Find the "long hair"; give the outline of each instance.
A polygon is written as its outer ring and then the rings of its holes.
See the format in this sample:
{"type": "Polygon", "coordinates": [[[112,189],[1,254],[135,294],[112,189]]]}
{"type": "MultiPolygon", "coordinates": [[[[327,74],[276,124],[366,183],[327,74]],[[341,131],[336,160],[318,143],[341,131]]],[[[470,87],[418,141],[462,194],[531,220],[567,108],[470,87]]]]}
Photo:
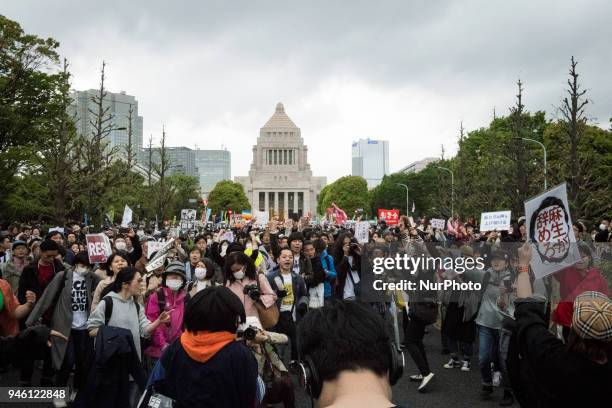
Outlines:
{"type": "Polygon", "coordinates": [[[113,262],[116,257],[119,257],[125,260],[128,265],[130,265],[129,258],[126,252],[122,251],[117,251],[109,256],[106,262],[102,267],[105,271],[107,275],[107,276],[112,277],[114,273],[111,267],[113,262]]]}
{"type": "Polygon", "coordinates": [[[612,361],[612,342],[606,342],[590,339],[583,339],[572,329],[570,329],[570,333],[568,338],[567,349],[568,351],[577,353],[582,355],[593,362],[604,365],[612,361]]]}
{"type": "Polygon", "coordinates": [[[245,276],[253,280],[257,280],[257,273],[255,265],[252,259],[243,252],[232,252],[226,256],[226,261],[224,267],[224,277],[226,282],[229,281],[232,283],[236,280],[233,275],[233,271],[231,270],[231,266],[235,264],[243,265],[245,268],[245,276]]]}
{"type": "Polygon", "coordinates": [[[134,268],[130,266],[121,269],[117,274],[115,280],[102,291],[100,298],[101,299],[105,296],[112,291],[116,293],[121,292],[123,283],[127,283],[130,284],[133,280],[136,274],[136,273],[140,273],[134,268]]]}

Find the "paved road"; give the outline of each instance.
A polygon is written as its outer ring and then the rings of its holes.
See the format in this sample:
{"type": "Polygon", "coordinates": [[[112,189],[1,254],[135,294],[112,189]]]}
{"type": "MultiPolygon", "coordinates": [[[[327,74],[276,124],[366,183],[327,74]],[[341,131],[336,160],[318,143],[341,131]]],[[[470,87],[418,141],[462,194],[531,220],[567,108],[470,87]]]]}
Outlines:
{"type": "MultiPolygon", "coordinates": [[[[439,331],[430,326],[429,333],[425,337],[425,343],[431,368],[436,375],[430,391],[424,394],[417,393],[418,384],[408,381],[408,375],[418,373],[410,356],[406,353],[406,365],[403,377],[393,389],[394,402],[412,408],[435,408],[442,407],[465,408],[478,408],[497,407],[502,395],[502,390],[496,389],[491,401],[482,401],[479,396],[480,386],[480,376],[477,367],[477,357],[473,357],[472,368],[471,372],[463,372],[458,369],[445,369],[441,366],[448,360],[448,356],[441,355],[439,331]]],[[[14,369],[7,373],[3,374],[0,380],[0,386],[15,384],[18,376],[14,369]]],[[[297,407],[302,408],[307,408],[311,406],[310,399],[301,389],[297,389],[297,407]]],[[[46,405],[35,405],[41,407],[46,405]]],[[[518,403],[513,406],[518,407],[518,403]]]]}

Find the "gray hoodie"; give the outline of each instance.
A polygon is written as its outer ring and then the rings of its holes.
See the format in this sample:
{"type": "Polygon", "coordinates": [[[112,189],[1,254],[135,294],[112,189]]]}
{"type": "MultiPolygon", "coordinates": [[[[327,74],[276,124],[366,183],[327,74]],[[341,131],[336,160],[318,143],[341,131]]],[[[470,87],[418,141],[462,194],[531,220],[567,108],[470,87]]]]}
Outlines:
{"type": "MultiPolygon", "coordinates": [[[[132,296],[127,301],[117,293],[112,291],[106,297],[112,297],[113,301],[113,310],[108,325],[127,329],[131,331],[139,358],[141,358],[141,352],[140,337],[146,337],[145,328],[151,324],[145,314],[143,305],[140,305],[138,312],[132,296]]],[[[87,329],[93,329],[105,325],[105,313],[106,301],[101,301],[90,315],[87,324],[87,329]]]]}

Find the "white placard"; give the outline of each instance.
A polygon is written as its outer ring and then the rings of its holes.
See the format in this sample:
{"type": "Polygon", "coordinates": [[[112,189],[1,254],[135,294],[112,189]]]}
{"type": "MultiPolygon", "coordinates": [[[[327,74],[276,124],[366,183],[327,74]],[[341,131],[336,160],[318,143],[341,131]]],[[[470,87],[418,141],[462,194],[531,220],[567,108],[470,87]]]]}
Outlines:
{"type": "Polygon", "coordinates": [[[234,235],[232,231],[227,231],[221,236],[220,241],[221,242],[225,240],[226,240],[231,243],[234,242],[234,235]]]}
{"type": "Polygon", "coordinates": [[[444,229],[446,221],[444,219],[440,219],[432,218],[430,221],[432,228],[440,229],[444,229]]]}
{"type": "Polygon", "coordinates": [[[131,208],[126,204],[125,206],[123,215],[122,220],[121,227],[127,228],[132,221],[132,217],[133,213],[131,208]]]}
{"type": "Polygon", "coordinates": [[[480,228],[479,230],[482,232],[491,231],[507,231],[510,226],[511,211],[499,211],[495,212],[489,212],[481,213],[480,228]]]}
{"type": "Polygon", "coordinates": [[[147,244],[147,259],[150,259],[152,254],[159,251],[163,246],[164,244],[163,242],[155,241],[148,241],[147,244]]]}
{"type": "Polygon", "coordinates": [[[164,255],[160,257],[156,257],[155,259],[148,263],[147,264],[145,268],[147,272],[151,272],[156,269],[162,266],[163,266],[166,257],[166,253],[164,255]]]}
{"type": "Polygon", "coordinates": [[[369,226],[370,226],[368,222],[357,222],[355,225],[355,237],[359,243],[368,243],[369,241],[369,226]]]}
{"type": "Polygon", "coordinates": [[[193,209],[182,209],[181,212],[181,217],[180,226],[181,230],[187,230],[194,229],[195,227],[195,223],[197,215],[197,210],[193,209]]]}
{"type": "Polygon", "coordinates": [[[528,237],[532,245],[532,256],[530,265],[534,272],[536,278],[541,278],[574,264],[580,260],[580,256],[573,231],[571,217],[568,204],[566,182],[536,197],[525,202],[526,225],[528,237]]]}
{"type": "Polygon", "coordinates": [[[268,224],[269,220],[269,212],[267,211],[259,211],[254,213],[254,215],[256,219],[256,225],[265,226],[268,224]]]}

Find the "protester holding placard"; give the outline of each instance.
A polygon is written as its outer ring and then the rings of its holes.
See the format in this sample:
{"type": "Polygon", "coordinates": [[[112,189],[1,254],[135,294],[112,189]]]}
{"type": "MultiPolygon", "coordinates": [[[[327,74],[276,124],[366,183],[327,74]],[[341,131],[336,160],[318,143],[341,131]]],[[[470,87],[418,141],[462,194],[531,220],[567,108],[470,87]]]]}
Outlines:
{"type": "Polygon", "coordinates": [[[581,294],[588,291],[596,291],[609,296],[609,286],[599,270],[594,265],[593,255],[591,249],[587,244],[581,242],[577,244],[581,256],[581,260],[573,266],[553,274],[554,278],[560,283],[560,301],[552,315],[553,321],[562,327],[563,338],[567,344],[573,315],[573,301],[581,294]]]}

